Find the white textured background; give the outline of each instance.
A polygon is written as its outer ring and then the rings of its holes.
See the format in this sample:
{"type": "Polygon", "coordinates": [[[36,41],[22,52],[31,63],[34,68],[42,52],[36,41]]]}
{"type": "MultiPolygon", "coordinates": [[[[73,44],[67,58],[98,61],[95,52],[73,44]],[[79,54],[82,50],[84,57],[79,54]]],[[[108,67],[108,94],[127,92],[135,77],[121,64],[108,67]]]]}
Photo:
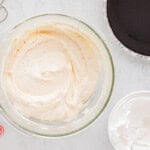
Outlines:
{"type": "Polygon", "coordinates": [[[7,20],[0,24],[0,39],[3,38],[10,29],[19,22],[23,20],[32,16],[41,14],[46,13],[60,13],[72,16],[80,19],[86,22],[92,27],[100,34],[107,44],[112,54],[115,66],[116,78],[114,90],[112,95],[111,100],[106,109],[103,113],[101,117],[93,124],[89,128],[78,134],[73,136],[61,139],[44,139],[36,137],[25,135],[19,132],[13,127],[1,116],[0,119],[0,124],[5,127],[5,132],[4,136],[0,137],[0,150],[113,150],[113,149],[109,141],[107,130],[108,117],[113,107],[120,98],[133,91],[140,90],[150,90],[150,62],[144,60],[139,57],[131,55],[127,52],[122,49],[116,41],[112,35],[111,31],[108,26],[106,21],[104,18],[104,0],[5,0],[3,4],[7,9],[9,14],[7,20]]]}

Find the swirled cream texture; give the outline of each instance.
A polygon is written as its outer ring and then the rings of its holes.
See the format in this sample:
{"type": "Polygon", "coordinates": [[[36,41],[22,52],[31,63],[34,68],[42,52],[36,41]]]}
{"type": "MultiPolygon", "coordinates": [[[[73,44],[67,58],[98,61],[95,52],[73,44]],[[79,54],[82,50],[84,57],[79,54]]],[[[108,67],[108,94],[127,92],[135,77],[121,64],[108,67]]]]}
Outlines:
{"type": "Polygon", "coordinates": [[[5,64],[4,79],[4,83],[6,87],[8,95],[12,103],[17,111],[27,117],[37,119],[43,121],[52,121],[67,122],[72,120],[77,117],[79,113],[83,110],[88,100],[92,95],[95,90],[99,75],[100,66],[95,53],[98,49],[90,39],[80,31],[76,28],[69,25],[56,23],[58,24],[52,24],[39,27],[38,28],[22,32],[21,34],[15,37],[11,44],[11,50],[5,64]]]}

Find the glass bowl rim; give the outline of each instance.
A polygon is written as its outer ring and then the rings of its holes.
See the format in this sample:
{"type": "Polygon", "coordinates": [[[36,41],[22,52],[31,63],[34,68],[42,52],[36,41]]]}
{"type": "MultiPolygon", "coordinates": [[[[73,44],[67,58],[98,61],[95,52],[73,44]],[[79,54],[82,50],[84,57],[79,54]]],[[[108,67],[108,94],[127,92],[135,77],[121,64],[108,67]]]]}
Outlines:
{"type": "Polygon", "coordinates": [[[78,133],[82,131],[88,127],[102,114],[109,102],[111,97],[114,86],[115,78],[115,70],[113,61],[112,56],[109,49],[102,38],[101,37],[95,30],[86,23],[77,18],[67,15],[61,14],[49,13],[51,14],[47,14],[37,15],[24,20],[19,23],[11,29],[10,28],[10,33],[18,27],[26,22],[35,18],[41,17],[44,16],[58,16],[68,18],[78,22],[84,25],[93,32],[96,36],[102,43],[103,47],[104,46],[107,53],[109,57],[112,73],[111,78],[112,76],[111,87],[109,93],[106,99],[106,101],[104,105],[100,111],[87,123],[78,129],[71,132],[60,134],[55,134],[57,135],[51,134],[46,134],[38,133],[27,128],[23,127],[9,117],[9,116],[3,107],[0,104],[0,108],[3,115],[13,126],[23,133],[30,135],[42,137],[47,138],[52,138],[67,137],[78,133]]]}

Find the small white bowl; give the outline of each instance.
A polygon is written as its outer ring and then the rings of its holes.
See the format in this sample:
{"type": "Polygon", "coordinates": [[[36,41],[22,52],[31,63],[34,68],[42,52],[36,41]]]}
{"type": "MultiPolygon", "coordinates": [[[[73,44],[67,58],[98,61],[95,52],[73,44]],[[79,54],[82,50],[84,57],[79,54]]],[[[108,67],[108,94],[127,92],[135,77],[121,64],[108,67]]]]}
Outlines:
{"type": "Polygon", "coordinates": [[[147,137],[150,137],[150,132],[146,132],[150,126],[148,128],[148,122],[150,122],[150,116],[148,112],[150,112],[150,109],[147,107],[150,107],[150,97],[150,91],[139,91],[130,94],[121,99],[114,108],[109,118],[108,126],[108,130],[109,138],[115,150],[141,150],[150,149],[150,139],[147,137]]]}

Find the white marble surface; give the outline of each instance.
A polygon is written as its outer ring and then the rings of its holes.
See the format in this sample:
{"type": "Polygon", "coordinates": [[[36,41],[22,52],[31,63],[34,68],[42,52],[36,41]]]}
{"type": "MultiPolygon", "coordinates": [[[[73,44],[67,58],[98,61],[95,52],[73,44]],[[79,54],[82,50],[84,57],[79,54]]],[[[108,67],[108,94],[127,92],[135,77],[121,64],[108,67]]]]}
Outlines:
{"type": "Polygon", "coordinates": [[[0,39],[3,39],[4,37],[11,28],[23,20],[32,16],[41,14],[50,13],[59,13],[69,15],[80,19],[86,22],[98,32],[103,38],[109,47],[113,57],[115,66],[116,78],[115,86],[111,100],[106,109],[103,113],[101,117],[95,122],[89,128],[78,134],[73,136],[60,139],[44,139],[30,136],[22,134],[13,127],[1,116],[0,119],[0,124],[5,127],[5,132],[4,136],[0,137],[0,149],[5,150],[85,150],[113,150],[113,149],[109,141],[107,130],[108,117],[113,107],[120,98],[133,91],[140,90],[150,90],[150,62],[144,60],[139,57],[133,56],[128,53],[121,48],[112,35],[111,31],[107,25],[106,21],[104,18],[104,0],[5,0],[3,4],[7,9],[9,14],[6,21],[0,24],[0,39]]]}

